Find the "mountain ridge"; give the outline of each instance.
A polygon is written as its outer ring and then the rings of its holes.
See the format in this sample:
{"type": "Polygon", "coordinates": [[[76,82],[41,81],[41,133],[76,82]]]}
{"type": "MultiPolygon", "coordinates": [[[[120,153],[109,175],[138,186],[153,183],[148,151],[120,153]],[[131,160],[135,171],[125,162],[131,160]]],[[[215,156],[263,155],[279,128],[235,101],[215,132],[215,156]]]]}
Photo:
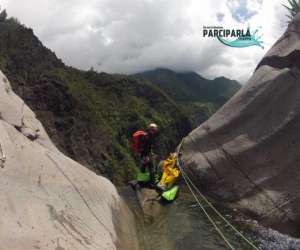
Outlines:
{"type": "Polygon", "coordinates": [[[159,87],[178,103],[180,103],[185,113],[189,116],[194,128],[204,121],[233,96],[242,86],[237,81],[229,79],[223,76],[217,77],[212,80],[207,79],[197,73],[192,71],[184,72],[178,72],[164,68],[159,68],[135,74],[134,76],[148,81],[154,85],[159,87]]]}

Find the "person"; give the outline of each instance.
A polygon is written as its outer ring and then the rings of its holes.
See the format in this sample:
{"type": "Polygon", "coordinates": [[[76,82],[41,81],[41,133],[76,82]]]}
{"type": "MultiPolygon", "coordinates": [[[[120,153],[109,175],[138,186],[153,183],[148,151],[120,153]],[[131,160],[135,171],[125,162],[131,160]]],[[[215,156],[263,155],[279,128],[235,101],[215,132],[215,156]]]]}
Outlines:
{"type": "Polygon", "coordinates": [[[148,169],[150,176],[150,182],[153,186],[155,183],[155,171],[153,163],[153,149],[155,142],[155,140],[159,133],[159,129],[157,125],[154,123],[150,123],[145,131],[138,131],[134,133],[133,138],[133,150],[140,158],[141,163],[140,164],[140,169],[142,173],[145,173],[146,169],[148,169]]]}

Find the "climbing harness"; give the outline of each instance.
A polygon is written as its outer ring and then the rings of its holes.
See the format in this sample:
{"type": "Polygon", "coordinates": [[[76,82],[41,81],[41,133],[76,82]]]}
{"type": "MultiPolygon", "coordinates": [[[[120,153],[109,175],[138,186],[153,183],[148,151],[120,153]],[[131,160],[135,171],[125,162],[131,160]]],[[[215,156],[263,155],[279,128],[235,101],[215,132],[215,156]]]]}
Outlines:
{"type": "Polygon", "coordinates": [[[4,153],[3,152],[2,147],[0,142],[0,167],[3,168],[4,168],[4,164],[6,161],[6,157],[4,153]]]}
{"type": "Polygon", "coordinates": [[[233,250],[235,249],[234,247],[229,241],[223,233],[216,223],[208,213],[207,211],[201,202],[196,193],[200,194],[199,195],[206,203],[215,213],[217,215],[238,235],[242,239],[250,246],[256,250],[260,250],[248,239],[237,229],[223,216],[222,215],[213,205],[200,191],[185,172],[182,167],[179,160],[180,152],[183,141],[184,140],[182,140],[177,149],[177,165],[179,168],[182,174],[184,180],[187,185],[188,188],[196,201],[203,212],[217,232],[224,241],[228,248],[233,250]]]}

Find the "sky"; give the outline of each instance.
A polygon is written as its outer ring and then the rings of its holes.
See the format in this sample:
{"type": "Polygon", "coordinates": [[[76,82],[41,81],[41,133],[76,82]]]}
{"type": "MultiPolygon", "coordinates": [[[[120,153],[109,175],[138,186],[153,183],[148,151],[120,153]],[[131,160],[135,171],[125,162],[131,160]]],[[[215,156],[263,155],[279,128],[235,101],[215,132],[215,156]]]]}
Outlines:
{"type": "Polygon", "coordinates": [[[283,33],[287,26],[286,10],[282,5],[288,0],[143,0],[92,0],[86,1],[76,0],[0,0],[1,8],[6,8],[9,16],[17,17],[21,23],[32,29],[42,42],[67,64],[82,69],[90,69],[91,67],[100,72],[131,74],[158,68],[168,68],[179,72],[194,71],[210,79],[223,76],[245,83],[263,56],[283,33]],[[221,26],[232,29],[240,28],[245,29],[248,25],[252,28],[261,27],[260,33],[264,42],[264,49],[259,47],[233,48],[223,45],[216,39],[203,37],[203,26],[221,26]]]}

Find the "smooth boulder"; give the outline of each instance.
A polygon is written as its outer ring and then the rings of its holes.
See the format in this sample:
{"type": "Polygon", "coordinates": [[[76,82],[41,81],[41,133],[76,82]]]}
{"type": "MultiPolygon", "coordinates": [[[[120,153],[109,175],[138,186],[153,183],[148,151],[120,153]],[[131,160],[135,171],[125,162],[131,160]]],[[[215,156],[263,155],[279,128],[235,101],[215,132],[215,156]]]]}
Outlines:
{"type": "Polygon", "coordinates": [[[0,219],[0,249],[20,250],[27,249],[117,249],[138,249],[134,219],[131,213],[120,197],[116,189],[110,181],[93,173],[83,166],[62,154],[52,143],[40,122],[36,119],[35,115],[18,96],[14,94],[6,77],[0,71],[0,208],[1,212],[0,219]]]}
{"type": "Polygon", "coordinates": [[[299,230],[300,222],[300,95],[300,17],[299,13],[282,36],[260,62],[249,81],[237,94],[206,122],[189,134],[183,141],[181,148],[181,160],[183,167],[197,185],[209,195],[217,200],[238,208],[262,224],[295,236],[300,236],[299,230]]]}

